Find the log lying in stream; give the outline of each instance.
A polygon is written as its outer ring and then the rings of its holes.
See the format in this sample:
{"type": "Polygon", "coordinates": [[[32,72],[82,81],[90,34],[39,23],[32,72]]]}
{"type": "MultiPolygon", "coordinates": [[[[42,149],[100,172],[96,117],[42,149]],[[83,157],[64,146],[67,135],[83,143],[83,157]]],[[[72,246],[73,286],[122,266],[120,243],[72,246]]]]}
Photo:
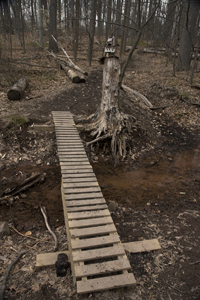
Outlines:
{"type": "Polygon", "coordinates": [[[22,78],[16,82],[11,88],[8,92],[7,95],[9,100],[20,100],[22,97],[26,88],[28,87],[29,80],[26,78],[22,78]]]}
{"type": "Polygon", "coordinates": [[[22,97],[26,88],[28,87],[29,82],[28,78],[22,78],[16,82],[11,88],[8,92],[7,95],[9,100],[20,100],[22,97]]]}

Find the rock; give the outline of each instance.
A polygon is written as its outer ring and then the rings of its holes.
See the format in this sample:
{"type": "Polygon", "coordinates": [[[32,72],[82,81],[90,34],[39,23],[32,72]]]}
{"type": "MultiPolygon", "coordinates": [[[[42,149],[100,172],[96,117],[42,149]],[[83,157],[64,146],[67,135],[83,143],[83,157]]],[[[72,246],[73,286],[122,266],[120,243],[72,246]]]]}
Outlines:
{"type": "Polygon", "coordinates": [[[0,221],[0,238],[4,237],[2,236],[5,235],[9,235],[10,234],[10,230],[7,222],[0,221]]]}
{"type": "Polygon", "coordinates": [[[108,202],[108,209],[111,211],[116,211],[117,207],[118,209],[118,204],[114,201],[110,200],[108,202]]]}

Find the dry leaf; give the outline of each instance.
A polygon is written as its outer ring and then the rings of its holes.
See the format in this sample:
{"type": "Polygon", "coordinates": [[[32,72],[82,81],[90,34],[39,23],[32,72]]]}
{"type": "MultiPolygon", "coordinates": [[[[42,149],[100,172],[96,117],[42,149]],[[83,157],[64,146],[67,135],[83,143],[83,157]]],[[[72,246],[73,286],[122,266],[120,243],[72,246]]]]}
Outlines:
{"type": "Polygon", "coordinates": [[[31,231],[27,231],[24,235],[24,236],[28,236],[32,235],[32,232],[31,231]]]}

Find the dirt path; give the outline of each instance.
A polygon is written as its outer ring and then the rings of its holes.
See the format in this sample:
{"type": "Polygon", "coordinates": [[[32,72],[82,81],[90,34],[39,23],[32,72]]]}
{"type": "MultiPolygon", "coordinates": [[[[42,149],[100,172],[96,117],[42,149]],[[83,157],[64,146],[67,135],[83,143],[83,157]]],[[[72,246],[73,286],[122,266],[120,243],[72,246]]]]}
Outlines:
{"type": "MultiPolygon", "coordinates": [[[[200,292],[199,284],[200,270],[199,257],[200,235],[199,226],[200,210],[199,206],[200,196],[199,184],[200,180],[199,166],[200,160],[199,108],[182,101],[181,97],[189,96],[188,100],[192,101],[199,97],[199,92],[186,86],[183,92],[183,75],[178,73],[178,78],[173,81],[170,76],[170,66],[163,72],[160,58],[156,56],[151,57],[138,53],[134,58],[125,78],[125,84],[147,95],[153,105],[172,105],[165,110],[151,111],[138,101],[132,102],[127,94],[121,93],[121,98],[124,110],[133,115],[136,119],[132,151],[128,153],[124,161],[114,169],[110,152],[105,156],[98,147],[88,151],[88,156],[93,166],[106,200],[117,201],[118,207],[112,215],[122,242],[135,241],[145,239],[158,238],[163,250],[162,253],[155,252],[129,255],[132,268],[137,281],[137,286],[130,289],[123,289],[77,297],[69,269],[65,279],[56,278],[54,267],[35,272],[35,254],[52,251],[54,243],[46,228],[39,208],[40,204],[46,205],[50,224],[58,236],[59,251],[67,250],[67,238],[65,232],[60,191],[60,168],[58,162],[55,133],[50,131],[36,131],[31,128],[31,124],[52,124],[51,110],[69,110],[74,114],[90,114],[97,108],[101,98],[102,69],[99,67],[90,73],[86,84],[73,85],[67,81],[56,93],[53,89],[43,97],[17,102],[9,102],[4,96],[1,100],[1,111],[0,128],[1,138],[0,151],[1,155],[0,168],[1,172],[0,183],[1,193],[19,183],[35,172],[46,173],[46,178],[44,182],[36,185],[11,199],[12,205],[5,203],[0,207],[0,219],[8,222],[23,234],[30,231],[37,241],[19,235],[11,228],[10,236],[4,237],[0,247],[1,254],[6,260],[0,260],[0,279],[16,254],[14,250],[26,249],[27,253],[13,269],[6,286],[5,299],[81,299],[128,299],[141,300],[145,299],[158,300],[163,299],[184,300],[196,299],[200,292]]],[[[83,139],[85,133],[80,133],[83,139]]]]}

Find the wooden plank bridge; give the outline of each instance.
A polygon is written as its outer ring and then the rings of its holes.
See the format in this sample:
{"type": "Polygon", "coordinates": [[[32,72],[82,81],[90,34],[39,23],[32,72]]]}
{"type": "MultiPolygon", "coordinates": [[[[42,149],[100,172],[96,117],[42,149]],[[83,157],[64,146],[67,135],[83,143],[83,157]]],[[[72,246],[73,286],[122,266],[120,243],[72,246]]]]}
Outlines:
{"type": "Polygon", "coordinates": [[[68,241],[68,246],[70,254],[70,258],[72,273],[74,281],[77,285],[77,293],[86,293],[121,287],[134,285],[136,282],[133,273],[129,273],[131,267],[119,238],[117,231],[112,219],[105,200],[103,196],[95,175],[86,155],[85,150],[74,123],[71,112],[55,111],[52,112],[55,125],[57,144],[62,176],[62,182],[61,187],[64,215],[68,241]]]}

